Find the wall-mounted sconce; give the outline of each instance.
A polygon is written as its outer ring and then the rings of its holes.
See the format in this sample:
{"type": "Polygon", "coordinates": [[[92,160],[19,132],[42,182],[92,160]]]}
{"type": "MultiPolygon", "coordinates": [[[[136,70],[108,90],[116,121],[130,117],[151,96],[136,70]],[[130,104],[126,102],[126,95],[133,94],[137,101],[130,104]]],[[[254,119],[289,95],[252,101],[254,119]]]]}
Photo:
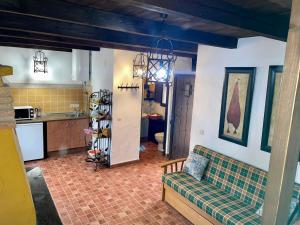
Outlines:
{"type": "Polygon", "coordinates": [[[144,53],[140,53],[136,55],[133,61],[133,78],[145,78],[146,76],[147,65],[146,64],[146,55],[144,53]]]}
{"type": "Polygon", "coordinates": [[[45,54],[42,50],[38,50],[37,52],[36,50],[34,57],[33,55],[34,67],[34,73],[42,72],[43,73],[47,73],[48,71],[48,64],[47,66],[48,59],[45,55],[45,54]]]}

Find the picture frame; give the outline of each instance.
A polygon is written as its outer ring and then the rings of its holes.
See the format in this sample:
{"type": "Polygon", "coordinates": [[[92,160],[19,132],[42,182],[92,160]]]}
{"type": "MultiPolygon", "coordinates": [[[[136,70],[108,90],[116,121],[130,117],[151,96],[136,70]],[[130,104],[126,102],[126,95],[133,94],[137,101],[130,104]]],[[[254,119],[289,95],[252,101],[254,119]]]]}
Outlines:
{"type": "Polygon", "coordinates": [[[163,87],[163,83],[161,82],[155,82],[155,90],[154,101],[160,104],[161,103],[162,95],[163,87]]]}
{"type": "Polygon", "coordinates": [[[274,117],[272,116],[274,111],[276,111],[277,104],[276,104],[278,97],[280,89],[281,77],[283,70],[283,66],[275,65],[269,67],[268,83],[267,88],[266,99],[264,117],[261,145],[261,150],[268,152],[271,152],[271,145],[274,129],[273,125],[274,117]]]}
{"type": "Polygon", "coordinates": [[[147,80],[145,79],[143,79],[143,96],[144,100],[151,101],[155,100],[156,84],[155,82],[147,82],[147,80]]]}
{"type": "Polygon", "coordinates": [[[160,104],[160,106],[165,107],[166,107],[167,90],[167,83],[161,82],[155,82],[155,90],[154,101],[160,104]]]}
{"type": "Polygon", "coordinates": [[[248,141],[249,126],[251,113],[252,101],[255,81],[256,67],[225,67],[225,77],[223,85],[223,90],[221,108],[220,118],[219,133],[219,138],[228,141],[247,147],[248,141]]]}

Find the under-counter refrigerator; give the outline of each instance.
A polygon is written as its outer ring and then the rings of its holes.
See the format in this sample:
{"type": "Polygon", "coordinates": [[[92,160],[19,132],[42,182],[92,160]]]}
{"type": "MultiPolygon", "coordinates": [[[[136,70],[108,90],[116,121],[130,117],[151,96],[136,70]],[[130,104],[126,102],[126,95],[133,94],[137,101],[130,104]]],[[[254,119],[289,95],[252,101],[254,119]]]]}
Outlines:
{"type": "Polygon", "coordinates": [[[25,124],[17,124],[16,129],[16,131],[20,146],[20,148],[23,158],[24,161],[28,161],[33,160],[40,159],[44,158],[44,148],[43,127],[43,123],[27,123],[25,124]]]}

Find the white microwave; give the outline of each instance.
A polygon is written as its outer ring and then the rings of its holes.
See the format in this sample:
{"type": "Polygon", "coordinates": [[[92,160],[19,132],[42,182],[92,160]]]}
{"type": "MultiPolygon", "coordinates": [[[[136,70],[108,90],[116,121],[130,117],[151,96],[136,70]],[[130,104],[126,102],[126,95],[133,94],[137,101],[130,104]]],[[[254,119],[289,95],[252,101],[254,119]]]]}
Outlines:
{"type": "Polygon", "coordinates": [[[16,106],[18,107],[14,107],[15,115],[15,120],[27,120],[27,119],[29,120],[34,118],[34,108],[31,106],[16,106]]]}

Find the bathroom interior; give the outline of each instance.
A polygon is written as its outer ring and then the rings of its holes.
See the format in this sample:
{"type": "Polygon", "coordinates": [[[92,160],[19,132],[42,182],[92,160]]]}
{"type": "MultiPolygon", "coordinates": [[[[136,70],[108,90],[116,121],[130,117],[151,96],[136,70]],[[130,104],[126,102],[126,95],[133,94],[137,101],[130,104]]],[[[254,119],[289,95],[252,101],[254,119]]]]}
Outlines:
{"type": "Polygon", "coordinates": [[[166,119],[167,100],[166,102],[167,96],[167,88],[166,84],[158,82],[148,83],[144,82],[143,89],[142,111],[141,120],[141,134],[140,132],[141,139],[141,150],[143,150],[143,143],[150,142],[157,145],[157,150],[164,154],[165,154],[165,143],[166,123],[165,117],[166,119]]]}

